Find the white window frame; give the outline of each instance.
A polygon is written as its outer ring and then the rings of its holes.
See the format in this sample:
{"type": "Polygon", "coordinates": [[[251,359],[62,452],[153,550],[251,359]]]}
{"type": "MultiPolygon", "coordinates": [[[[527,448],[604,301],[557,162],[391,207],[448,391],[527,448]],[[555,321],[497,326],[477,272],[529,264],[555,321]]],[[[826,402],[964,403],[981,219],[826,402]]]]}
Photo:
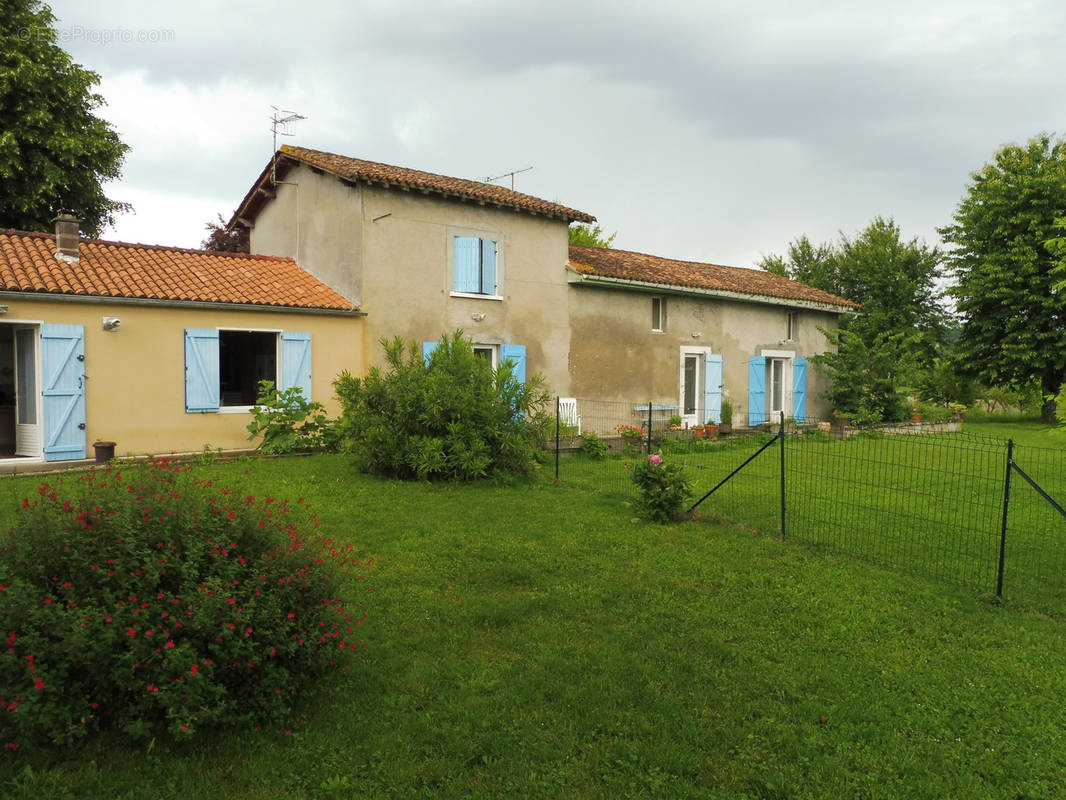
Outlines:
{"type": "Polygon", "coordinates": [[[793,359],[797,356],[794,350],[763,349],[759,354],[766,359],[765,396],[765,407],[764,411],[767,421],[774,422],[779,422],[779,414],[783,411],[786,418],[791,418],[793,409],[793,359]],[[776,409],[772,407],[772,361],[782,361],[782,386],[781,398],[782,408],[776,409]]]}
{"type": "Polygon", "coordinates": [[[280,389],[281,384],[282,356],[281,346],[283,329],[242,328],[234,327],[218,327],[220,359],[219,366],[220,375],[219,398],[219,408],[217,413],[223,414],[244,413],[249,413],[255,404],[243,405],[228,405],[224,403],[221,385],[221,337],[223,333],[245,333],[254,334],[259,333],[275,335],[275,373],[274,384],[280,389]]]}
{"type": "Polygon", "coordinates": [[[665,296],[654,296],[652,299],[652,332],[661,333],[665,331],[667,310],[666,307],[666,300],[665,296]]]}
{"type": "Polygon", "coordinates": [[[499,366],[499,352],[500,348],[498,344],[472,342],[472,348],[475,354],[480,351],[489,353],[489,361],[490,367],[494,370],[499,366]]]}
{"type": "Polygon", "coordinates": [[[795,338],[795,330],[797,318],[797,312],[788,312],[786,316],[786,341],[793,341],[795,338]]]}
{"type": "Polygon", "coordinates": [[[503,289],[505,275],[504,238],[501,232],[495,231],[449,227],[447,231],[447,274],[449,295],[453,297],[483,300],[500,301],[504,300],[503,289]],[[495,242],[496,248],[496,293],[488,294],[456,291],[455,240],[458,236],[491,240],[495,242]]]}
{"type": "Polygon", "coordinates": [[[705,405],[706,369],[706,357],[712,353],[712,348],[705,346],[680,346],[679,381],[679,397],[678,412],[682,419],[682,424],[690,427],[698,425],[703,425],[706,421],[707,410],[705,405]],[[685,414],[685,362],[687,356],[697,356],[696,367],[696,389],[695,412],[691,414],[685,414]]]}

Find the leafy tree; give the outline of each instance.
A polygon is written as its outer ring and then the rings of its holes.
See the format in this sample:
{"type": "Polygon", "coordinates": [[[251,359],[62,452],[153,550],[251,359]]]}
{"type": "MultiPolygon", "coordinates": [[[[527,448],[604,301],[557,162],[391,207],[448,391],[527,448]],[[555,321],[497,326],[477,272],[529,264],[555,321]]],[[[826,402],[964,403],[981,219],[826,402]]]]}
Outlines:
{"type": "Polygon", "coordinates": [[[338,424],[342,448],[355,453],[358,466],[365,471],[405,479],[471,479],[493,475],[524,474],[533,470],[536,426],[527,420],[541,410],[548,399],[538,375],[523,383],[515,378],[509,360],[493,370],[486,360],[476,355],[461,330],[445,337],[426,359],[414,341],[406,344],[400,337],[380,342],[385,349],[387,369],[372,367],[365,378],[355,378],[344,371],[333,384],[343,408],[338,424]]]}
{"type": "Polygon", "coordinates": [[[572,224],[569,229],[569,244],[603,248],[610,248],[618,233],[613,233],[609,237],[603,238],[601,228],[598,224],[593,226],[582,224],[572,224]]]}
{"type": "Polygon", "coordinates": [[[128,204],[113,201],[105,196],[101,183],[118,178],[127,147],[109,124],[92,113],[105,101],[92,90],[100,76],[77,65],[56,42],[55,19],[49,7],[38,0],[13,0],[5,2],[0,19],[0,152],[0,226],[31,230],[49,230],[56,215],[65,210],[80,217],[82,230],[94,237],[114,221],[114,214],[129,208],[128,204]]]}
{"type": "Polygon", "coordinates": [[[1055,246],[1048,243],[1056,237],[1055,220],[1066,215],[1066,141],[1045,134],[1035,137],[1024,145],[1010,144],[1001,148],[990,162],[971,175],[972,182],[955,210],[952,224],[939,230],[944,241],[953,246],[948,255],[957,283],[952,289],[962,321],[962,345],[974,375],[990,385],[1020,385],[1037,378],[1045,397],[1040,413],[1044,422],[1053,423],[1057,417],[1056,397],[1062,388],[1066,365],[1066,298],[1055,288],[1062,278],[1056,271],[1055,246]]]}
{"type": "Polygon", "coordinates": [[[837,249],[831,244],[826,243],[817,245],[812,244],[806,234],[788,244],[787,259],[780,256],[772,254],[761,261],[759,266],[770,272],[843,297],[846,289],[840,285],[837,249]]]}
{"type": "Polygon", "coordinates": [[[846,328],[823,331],[835,348],[811,358],[814,367],[831,379],[826,395],[833,409],[842,415],[852,417],[858,424],[873,424],[885,421],[899,421],[905,418],[908,410],[906,398],[898,387],[898,373],[905,337],[901,334],[880,334],[868,343],[859,335],[846,328]]]}
{"type": "Polygon", "coordinates": [[[896,222],[879,216],[853,238],[842,234],[838,243],[812,244],[805,235],[790,243],[786,258],[774,255],[764,258],[760,265],[767,270],[832,293],[862,305],[862,314],[843,320],[840,328],[847,336],[831,330],[825,333],[839,352],[814,360],[815,366],[835,382],[828,395],[835,409],[871,421],[902,419],[907,409],[900,386],[917,383],[945,348],[950,316],[941,304],[942,295],[936,282],[943,276],[941,252],[916,238],[905,241],[896,222]]]}
{"type": "Polygon", "coordinates": [[[240,224],[232,229],[227,228],[226,221],[220,212],[215,221],[209,221],[205,226],[208,234],[201,244],[201,249],[218,252],[250,253],[250,239],[249,230],[240,224]]]}

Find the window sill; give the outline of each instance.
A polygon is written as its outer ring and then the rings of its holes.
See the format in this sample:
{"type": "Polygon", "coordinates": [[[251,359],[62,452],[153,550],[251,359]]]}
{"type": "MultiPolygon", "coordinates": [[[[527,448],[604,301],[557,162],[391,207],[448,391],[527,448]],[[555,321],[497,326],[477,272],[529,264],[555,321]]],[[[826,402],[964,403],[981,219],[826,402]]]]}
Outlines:
{"type": "Polygon", "coordinates": [[[477,299],[482,300],[504,301],[504,296],[473,293],[459,292],[454,291],[450,292],[450,297],[477,299]]]}
{"type": "Polygon", "coordinates": [[[244,406],[220,406],[218,413],[223,414],[237,414],[242,413],[246,414],[251,412],[251,409],[255,406],[249,405],[244,406]]]}

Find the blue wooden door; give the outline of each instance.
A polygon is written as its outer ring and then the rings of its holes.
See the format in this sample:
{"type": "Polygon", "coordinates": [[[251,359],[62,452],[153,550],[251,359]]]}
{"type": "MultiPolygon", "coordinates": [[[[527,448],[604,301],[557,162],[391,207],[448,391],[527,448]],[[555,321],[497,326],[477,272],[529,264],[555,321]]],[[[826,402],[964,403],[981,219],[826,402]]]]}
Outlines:
{"type": "Polygon", "coordinates": [[[46,324],[41,325],[43,454],[46,461],[82,459],[87,457],[86,436],[85,374],[84,325],[46,324]]]}

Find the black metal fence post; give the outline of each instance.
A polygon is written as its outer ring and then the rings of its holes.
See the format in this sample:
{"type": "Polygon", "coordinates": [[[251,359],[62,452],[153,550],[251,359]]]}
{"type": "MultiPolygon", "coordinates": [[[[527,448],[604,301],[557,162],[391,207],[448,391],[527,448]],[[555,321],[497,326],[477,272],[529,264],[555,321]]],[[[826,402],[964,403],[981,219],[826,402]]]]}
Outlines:
{"type": "Polygon", "coordinates": [[[1002,598],[1002,592],[1004,579],[1005,557],[1005,547],[1007,531],[1013,459],[1014,443],[1013,439],[1008,439],[1007,453],[1001,533],[998,564],[997,585],[996,591],[997,597],[1002,598]]]}
{"type": "Polygon", "coordinates": [[[780,439],[780,484],[781,528],[781,539],[785,541],[786,535],[786,484],[785,461],[785,414],[782,410],[779,435],[780,439]]]}
{"type": "Polygon", "coordinates": [[[647,429],[647,455],[650,456],[652,449],[652,422],[653,406],[652,401],[649,401],[648,406],[647,429]]]}
{"type": "Polygon", "coordinates": [[[555,480],[559,481],[560,447],[560,428],[561,406],[561,399],[557,395],[556,410],[555,443],[555,480]]]}

